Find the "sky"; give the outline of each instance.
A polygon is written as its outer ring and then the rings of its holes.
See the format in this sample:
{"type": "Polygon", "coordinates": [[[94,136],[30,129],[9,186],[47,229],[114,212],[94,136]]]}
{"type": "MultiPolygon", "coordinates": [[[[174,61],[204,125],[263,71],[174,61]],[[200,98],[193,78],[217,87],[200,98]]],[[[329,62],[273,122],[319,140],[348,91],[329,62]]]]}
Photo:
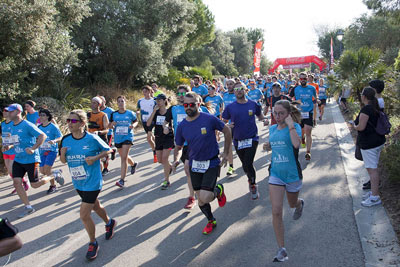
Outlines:
{"type": "Polygon", "coordinates": [[[362,14],[369,12],[361,0],[277,0],[273,1],[269,0],[203,0],[215,17],[216,28],[225,31],[229,31],[238,27],[255,28],[260,28],[264,29],[264,38],[265,40],[263,53],[267,56],[269,60],[273,61],[277,58],[288,57],[295,57],[313,55],[319,55],[317,44],[317,35],[314,29],[320,25],[326,25],[332,28],[340,27],[344,29],[351,24],[354,20],[362,14]]]}

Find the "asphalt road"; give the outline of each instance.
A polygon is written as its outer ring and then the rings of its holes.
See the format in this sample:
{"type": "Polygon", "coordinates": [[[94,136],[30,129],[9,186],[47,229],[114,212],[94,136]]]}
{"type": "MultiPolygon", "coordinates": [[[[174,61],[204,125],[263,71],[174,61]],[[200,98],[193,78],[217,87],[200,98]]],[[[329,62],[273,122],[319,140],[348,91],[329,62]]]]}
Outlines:
{"type": "MultiPolygon", "coordinates": [[[[212,234],[204,236],[201,232],[207,222],[197,205],[190,213],[183,209],[188,195],[185,175],[181,165],[171,179],[171,187],[165,191],[160,190],[160,184],[163,178],[161,165],[153,163],[152,155],[143,131],[136,135],[134,145],[130,153],[139,163],[136,174],[128,176],[126,187],[122,191],[114,185],[119,177],[119,157],[109,165],[112,170],[104,179],[104,186],[99,198],[109,214],[117,220],[118,224],[114,238],[106,242],[104,224],[93,212],[92,216],[96,224],[96,234],[100,247],[97,259],[87,263],[85,256],[88,244],[88,237],[79,218],[80,199],[73,187],[66,167],[57,161],[54,169],[62,168],[67,182],[56,194],[46,195],[47,185],[37,189],[29,189],[29,198],[37,212],[22,219],[16,218],[23,208],[18,196],[9,196],[12,186],[11,181],[0,184],[0,216],[9,218],[19,229],[24,245],[22,249],[12,254],[9,266],[169,266],[273,266],[278,264],[271,262],[277,250],[272,224],[271,207],[269,200],[267,167],[270,157],[259,145],[255,161],[260,197],[256,202],[250,199],[247,181],[236,155],[234,162],[236,173],[232,178],[226,177],[226,168],[222,168],[220,181],[224,184],[228,201],[225,207],[219,208],[215,200],[212,206],[218,225],[212,234]]],[[[339,149],[331,112],[332,106],[327,105],[325,117],[313,131],[312,161],[305,165],[304,157],[305,149],[301,149],[300,155],[304,178],[303,189],[300,196],[306,200],[302,218],[295,222],[291,218],[293,210],[285,203],[284,208],[285,240],[290,261],[279,264],[283,266],[364,266],[364,257],[352,207],[352,202],[339,149]]],[[[269,130],[258,122],[261,143],[265,141],[269,130]]],[[[4,257],[0,259],[0,265],[4,265],[8,258],[4,257]]]]}

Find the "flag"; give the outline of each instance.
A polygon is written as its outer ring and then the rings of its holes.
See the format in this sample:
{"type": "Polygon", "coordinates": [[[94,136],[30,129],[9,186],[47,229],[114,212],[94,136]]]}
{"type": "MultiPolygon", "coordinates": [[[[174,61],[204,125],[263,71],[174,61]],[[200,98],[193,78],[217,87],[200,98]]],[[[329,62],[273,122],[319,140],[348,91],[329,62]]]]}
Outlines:
{"type": "Polygon", "coordinates": [[[254,75],[259,75],[260,73],[260,68],[261,56],[261,52],[263,43],[264,42],[260,41],[255,44],[254,53],[254,75]]]}
{"type": "Polygon", "coordinates": [[[332,67],[334,63],[333,47],[333,39],[331,36],[331,43],[330,50],[331,58],[330,67],[332,70],[332,67]]]}

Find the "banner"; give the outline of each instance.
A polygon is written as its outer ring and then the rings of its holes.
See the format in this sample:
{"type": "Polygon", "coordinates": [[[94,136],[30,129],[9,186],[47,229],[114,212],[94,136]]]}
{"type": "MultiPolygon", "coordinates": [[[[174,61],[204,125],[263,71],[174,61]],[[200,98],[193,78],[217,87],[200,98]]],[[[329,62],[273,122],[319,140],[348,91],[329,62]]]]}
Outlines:
{"type": "Polygon", "coordinates": [[[267,71],[271,74],[272,73],[281,65],[285,66],[286,65],[297,65],[309,63],[315,63],[320,69],[320,71],[324,69],[326,67],[326,63],[318,57],[314,55],[310,55],[312,56],[297,57],[287,58],[279,58],[275,60],[271,68],[267,71]]]}
{"type": "Polygon", "coordinates": [[[261,52],[263,43],[264,42],[260,41],[256,43],[254,50],[254,64],[253,62],[254,70],[254,75],[259,75],[260,73],[261,54],[261,52]]]}
{"type": "Polygon", "coordinates": [[[333,46],[333,40],[331,36],[331,41],[330,52],[331,58],[330,62],[331,60],[330,65],[330,69],[332,69],[333,64],[334,66],[334,61],[333,46]]]}
{"type": "Polygon", "coordinates": [[[303,64],[299,64],[287,65],[283,65],[283,69],[293,69],[308,68],[310,67],[310,63],[305,63],[303,64]]]}

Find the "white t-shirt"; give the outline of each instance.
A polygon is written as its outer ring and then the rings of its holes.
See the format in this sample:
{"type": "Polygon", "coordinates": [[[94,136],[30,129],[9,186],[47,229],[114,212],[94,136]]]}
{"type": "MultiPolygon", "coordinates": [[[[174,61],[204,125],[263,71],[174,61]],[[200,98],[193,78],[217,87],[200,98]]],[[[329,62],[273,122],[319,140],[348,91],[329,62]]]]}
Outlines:
{"type": "Polygon", "coordinates": [[[148,99],[142,98],[138,101],[137,109],[140,110],[142,118],[142,122],[147,122],[148,119],[152,113],[155,105],[156,104],[154,99],[152,98],[148,99]]]}
{"type": "Polygon", "coordinates": [[[384,99],[382,98],[377,98],[379,106],[381,109],[384,109],[384,99]]]}

